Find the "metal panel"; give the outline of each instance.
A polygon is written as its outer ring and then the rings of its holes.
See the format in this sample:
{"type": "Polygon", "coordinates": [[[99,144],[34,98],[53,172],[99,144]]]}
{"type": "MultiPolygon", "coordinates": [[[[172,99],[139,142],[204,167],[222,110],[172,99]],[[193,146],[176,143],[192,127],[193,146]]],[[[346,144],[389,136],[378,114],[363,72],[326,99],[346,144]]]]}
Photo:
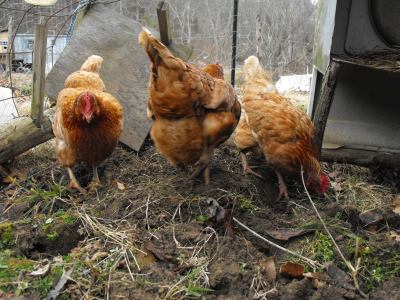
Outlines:
{"type": "Polygon", "coordinates": [[[332,37],[335,25],[336,0],[320,0],[318,4],[318,11],[314,41],[313,54],[313,62],[315,66],[320,72],[325,73],[326,70],[329,63],[331,46],[332,42],[332,37]]]}
{"type": "Polygon", "coordinates": [[[396,73],[343,63],[335,94],[329,116],[324,138],[324,147],[330,147],[334,144],[359,149],[382,151],[400,153],[400,120],[398,113],[400,110],[400,101],[397,100],[400,93],[400,73],[396,73]]]}

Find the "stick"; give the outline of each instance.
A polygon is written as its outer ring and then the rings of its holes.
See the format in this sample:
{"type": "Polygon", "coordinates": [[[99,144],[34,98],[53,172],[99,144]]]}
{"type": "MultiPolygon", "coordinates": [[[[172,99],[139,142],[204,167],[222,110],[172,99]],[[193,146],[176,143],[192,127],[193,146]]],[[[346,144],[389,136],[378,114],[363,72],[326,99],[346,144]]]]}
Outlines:
{"type": "Polygon", "coordinates": [[[235,218],[233,218],[233,219],[236,223],[244,228],[254,235],[271,245],[283,251],[295,256],[308,262],[319,267],[323,267],[323,265],[316,261],[314,261],[297,253],[291,251],[272,242],[263,237],[246,226],[240,222],[235,218]]]}
{"type": "Polygon", "coordinates": [[[359,271],[360,259],[357,264],[357,268],[354,268],[350,262],[346,260],[331,234],[320,215],[316,207],[309,194],[305,184],[303,173],[304,173],[303,168],[303,166],[301,166],[301,174],[303,186],[310,201],[318,217],[334,244],[343,260],[351,271],[351,275],[353,279],[356,289],[363,298],[368,298],[360,289],[357,277],[358,269],[359,271]]]}

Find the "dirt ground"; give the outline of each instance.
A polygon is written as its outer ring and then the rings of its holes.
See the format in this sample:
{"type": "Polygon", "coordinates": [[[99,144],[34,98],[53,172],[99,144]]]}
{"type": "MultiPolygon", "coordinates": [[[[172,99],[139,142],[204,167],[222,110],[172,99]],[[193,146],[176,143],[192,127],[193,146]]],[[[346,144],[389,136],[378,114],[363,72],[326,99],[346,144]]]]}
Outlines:
{"type": "MultiPolygon", "coordinates": [[[[83,278],[92,284],[87,289],[74,290],[71,283],[61,299],[79,299],[86,291],[88,299],[179,299],[187,297],[210,300],[215,299],[362,299],[356,291],[343,288],[333,281],[316,289],[310,279],[301,276],[296,278],[279,275],[279,267],[290,259],[290,255],[268,244],[234,222],[217,220],[212,198],[236,219],[264,237],[283,247],[298,251],[305,247],[304,240],[313,238],[316,231],[284,241],[268,237],[266,230],[296,229],[313,221],[317,228],[322,228],[300,183],[287,178],[290,198],[276,201],[279,191],[276,175],[264,160],[249,156],[249,164],[260,166],[257,170],[263,179],[243,174],[238,151],[224,145],[216,150],[211,163],[211,183],[206,187],[203,178],[192,181],[177,168],[169,164],[148,138],[139,153],[119,144],[100,178],[104,186],[91,190],[87,198],[74,191],[69,190],[46,202],[15,201],[27,195],[32,187],[49,190],[51,183],[56,184],[63,180],[61,186],[67,186],[69,180],[66,169],[58,165],[53,168],[55,153],[49,149],[44,155],[32,151],[3,166],[3,173],[13,168],[22,169],[27,168],[31,183],[26,182],[21,185],[27,189],[10,189],[0,197],[0,215],[2,224],[14,224],[8,228],[0,227],[4,246],[31,260],[52,259],[61,255],[68,263],[63,265],[64,271],[70,268],[67,257],[86,261],[101,260],[92,257],[98,254],[106,260],[122,249],[137,249],[129,257],[126,253],[116,260],[104,279],[93,271],[86,275],[73,273],[76,282],[83,278]],[[260,261],[275,255],[276,280],[266,281],[260,266],[260,261]],[[52,232],[57,232],[57,238],[50,239],[45,220],[60,210],[76,217],[74,221],[67,223],[61,218],[54,217],[52,232]],[[199,297],[190,292],[190,285],[213,290],[197,290],[199,297]],[[14,244],[4,242],[7,236],[14,236],[14,244]],[[190,273],[199,270],[194,276],[190,273]]],[[[388,230],[400,231],[400,216],[387,207],[375,210],[383,215],[385,223],[381,223],[377,234],[371,234],[361,226],[358,210],[353,206],[331,200],[333,192],[326,197],[310,193],[321,215],[327,222],[367,241],[372,249],[389,249],[400,254],[400,243],[388,237],[388,230]]],[[[400,293],[400,278],[394,278],[379,285],[369,293],[370,299],[396,299],[400,293]]],[[[347,246],[355,241],[333,229],[333,235],[347,260],[354,261],[354,255],[347,246]]],[[[84,188],[90,184],[92,169],[82,164],[73,168],[78,180],[84,188]]],[[[45,298],[36,290],[27,288],[23,299],[45,298]]],[[[333,249],[335,261],[339,264],[341,259],[337,250],[333,249]]],[[[361,290],[367,289],[360,276],[361,290]]],[[[384,264],[386,251],[379,258],[384,264]]]]}

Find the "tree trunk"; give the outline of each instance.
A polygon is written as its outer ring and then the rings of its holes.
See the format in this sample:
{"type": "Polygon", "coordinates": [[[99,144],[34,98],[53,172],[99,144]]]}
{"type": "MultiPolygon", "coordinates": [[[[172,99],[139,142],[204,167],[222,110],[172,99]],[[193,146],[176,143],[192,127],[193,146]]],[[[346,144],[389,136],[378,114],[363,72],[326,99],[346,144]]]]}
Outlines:
{"type": "Polygon", "coordinates": [[[45,111],[42,126],[42,128],[37,128],[30,117],[26,117],[16,118],[2,125],[0,135],[0,164],[2,164],[37,145],[45,142],[54,137],[51,122],[47,115],[54,115],[55,111],[55,107],[45,111]]]}

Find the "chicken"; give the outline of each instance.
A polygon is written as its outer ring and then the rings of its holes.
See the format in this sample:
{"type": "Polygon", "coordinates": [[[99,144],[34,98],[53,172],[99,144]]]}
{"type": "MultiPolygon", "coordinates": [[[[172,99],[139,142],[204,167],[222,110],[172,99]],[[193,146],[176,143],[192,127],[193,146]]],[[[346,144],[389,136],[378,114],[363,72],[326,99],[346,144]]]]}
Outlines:
{"type": "Polygon", "coordinates": [[[217,60],[215,64],[211,64],[204,67],[203,70],[210,75],[215,78],[224,79],[223,68],[219,65],[219,61],[217,60]]]}
{"type": "Polygon", "coordinates": [[[148,105],[147,114],[152,120],[151,136],[158,150],[166,156],[170,163],[178,166],[187,172],[187,166],[196,164],[197,168],[189,178],[193,179],[204,173],[205,183],[209,184],[209,158],[215,148],[229,138],[236,127],[240,117],[241,107],[233,87],[225,80],[214,78],[198,67],[184,62],[175,56],[144,27],[139,36],[139,41],[149,57],[151,65],[151,73],[148,86],[148,105]]]}
{"type": "Polygon", "coordinates": [[[103,61],[103,57],[92,55],[87,60],[82,66],[80,70],[69,75],[65,82],[65,88],[61,90],[58,96],[55,115],[54,119],[53,130],[56,137],[56,151],[59,157],[60,164],[67,168],[70,178],[70,186],[86,194],[86,191],[79,185],[71,168],[73,165],[83,162],[93,167],[93,179],[95,182],[99,181],[97,170],[97,166],[103,161],[109,158],[118,143],[123,127],[123,109],[118,100],[111,95],[105,92],[105,86],[99,75],[99,70],[103,61]]]}
{"type": "Polygon", "coordinates": [[[244,69],[245,77],[244,93],[242,103],[245,117],[240,120],[236,134],[236,144],[241,153],[242,162],[245,174],[251,173],[260,176],[251,170],[247,163],[246,152],[251,151],[259,156],[265,156],[268,162],[275,170],[279,180],[280,191],[279,198],[283,195],[289,199],[286,185],[283,176],[287,175],[295,179],[301,179],[301,169],[303,169],[305,182],[313,189],[321,194],[330,186],[328,178],[322,171],[318,159],[318,150],[314,140],[316,133],[315,129],[311,121],[304,112],[294,105],[286,98],[280,95],[270,79],[264,72],[256,56],[250,56],[245,62],[244,69]]]}

